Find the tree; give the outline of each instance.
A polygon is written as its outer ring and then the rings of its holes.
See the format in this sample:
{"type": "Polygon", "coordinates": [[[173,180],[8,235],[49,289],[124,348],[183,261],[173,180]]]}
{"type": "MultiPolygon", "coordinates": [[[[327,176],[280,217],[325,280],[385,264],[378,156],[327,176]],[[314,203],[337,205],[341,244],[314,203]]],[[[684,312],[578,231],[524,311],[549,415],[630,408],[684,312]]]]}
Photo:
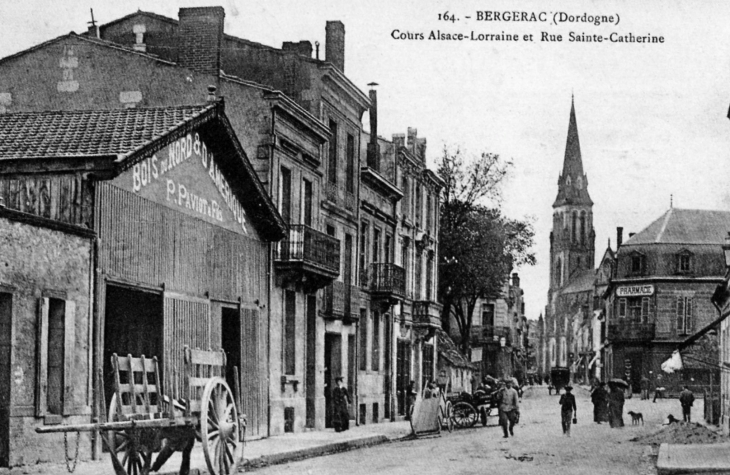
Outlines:
{"type": "Polygon", "coordinates": [[[512,269],[517,266],[534,264],[535,258],[530,249],[533,243],[534,231],[531,222],[509,219],[502,215],[500,207],[502,182],[507,176],[512,163],[503,161],[497,154],[483,153],[467,165],[460,148],[453,152],[445,147],[437,173],[445,183],[443,199],[440,211],[439,250],[441,261],[439,265],[439,295],[443,304],[442,321],[448,327],[452,316],[461,337],[460,347],[466,355],[470,347],[471,318],[478,299],[498,296],[512,269]]]}

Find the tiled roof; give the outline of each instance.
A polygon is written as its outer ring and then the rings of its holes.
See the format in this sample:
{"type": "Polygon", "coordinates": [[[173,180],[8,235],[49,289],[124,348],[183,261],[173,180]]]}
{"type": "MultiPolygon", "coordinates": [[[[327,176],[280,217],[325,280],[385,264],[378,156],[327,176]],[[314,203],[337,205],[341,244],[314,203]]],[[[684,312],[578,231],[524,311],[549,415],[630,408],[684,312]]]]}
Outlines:
{"type": "Polygon", "coordinates": [[[650,244],[723,244],[730,228],[730,211],[710,210],[698,210],[671,208],[666,212],[644,229],[627,240],[621,247],[628,246],[650,244]]]}
{"type": "Polygon", "coordinates": [[[53,111],[0,114],[0,160],[19,159],[71,157],[116,156],[120,158],[133,152],[170,131],[197,117],[215,105],[211,104],[203,106],[189,106],[82,111],[53,111]]]}
{"type": "Polygon", "coordinates": [[[474,369],[474,366],[457,350],[457,346],[446,332],[441,329],[437,329],[436,332],[438,340],[438,349],[439,355],[443,357],[451,363],[454,367],[463,368],[474,369]]]}
{"type": "Polygon", "coordinates": [[[568,283],[560,292],[561,294],[576,293],[586,291],[593,289],[596,278],[595,270],[591,269],[587,269],[575,273],[570,279],[568,283]]]}

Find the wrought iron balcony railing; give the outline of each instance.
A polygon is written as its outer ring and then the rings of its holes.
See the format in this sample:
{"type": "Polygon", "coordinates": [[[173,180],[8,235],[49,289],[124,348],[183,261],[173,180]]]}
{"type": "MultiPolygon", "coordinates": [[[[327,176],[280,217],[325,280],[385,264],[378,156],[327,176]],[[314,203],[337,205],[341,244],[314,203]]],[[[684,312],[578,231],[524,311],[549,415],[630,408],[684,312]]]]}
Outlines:
{"type": "Polygon", "coordinates": [[[290,225],[289,236],[277,244],[275,256],[277,263],[286,265],[299,264],[306,266],[308,271],[319,271],[334,278],[339,275],[340,263],[340,241],[334,237],[328,235],[302,224],[290,225]]]}
{"type": "Polygon", "coordinates": [[[424,300],[413,301],[413,321],[414,325],[421,325],[437,327],[441,327],[441,315],[442,305],[436,302],[424,300]]]}
{"type": "Polygon", "coordinates": [[[322,313],[324,317],[334,319],[353,320],[357,320],[359,316],[359,304],[360,296],[359,289],[354,286],[346,284],[340,281],[334,281],[332,284],[324,288],[323,295],[324,299],[322,313]]]}
{"type": "Polygon", "coordinates": [[[367,282],[363,287],[372,293],[389,297],[393,297],[401,299],[405,297],[405,270],[401,267],[395,264],[389,263],[374,263],[369,266],[367,274],[367,282]]]}

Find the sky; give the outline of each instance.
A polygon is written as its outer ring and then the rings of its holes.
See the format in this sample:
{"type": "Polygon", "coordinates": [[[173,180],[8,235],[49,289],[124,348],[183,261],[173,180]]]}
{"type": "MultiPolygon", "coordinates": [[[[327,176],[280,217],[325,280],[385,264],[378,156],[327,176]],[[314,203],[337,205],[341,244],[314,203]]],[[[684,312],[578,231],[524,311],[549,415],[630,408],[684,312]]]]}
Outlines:
{"type": "Polygon", "coordinates": [[[552,205],[563,160],[571,100],[574,96],[583,162],[594,207],[597,262],[609,243],[615,248],[617,226],[625,227],[624,235],[641,230],[670,207],[670,198],[676,208],[730,209],[729,169],[730,137],[730,27],[730,1],[709,1],[488,1],[370,0],[366,2],[307,0],[271,0],[255,2],[230,0],[140,0],[136,3],[101,0],[27,0],[1,3],[0,58],[69,32],[85,32],[92,7],[96,20],[102,24],[141,9],[176,18],[179,7],[222,5],[226,11],[226,33],[280,48],[282,41],[319,41],[324,58],[325,21],[342,20],[346,27],[345,74],[364,92],[373,80],[378,86],[379,133],[387,137],[416,126],[419,136],[428,138],[428,160],[433,166],[444,146],[459,147],[474,155],[489,151],[515,163],[504,189],[503,209],[509,217],[532,219],[536,233],[534,249],[538,263],[533,267],[518,269],[525,294],[527,318],[536,319],[547,303],[552,205]],[[480,35],[518,35],[519,41],[428,40],[431,31],[480,35]],[[663,36],[663,44],[615,43],[607,40],[613,36],[663,36]],[[607,37],[603,42],[569,42],[569,33],[607,37]],[[538,21],[504,21],[504,12],[517,12],[519,20],[534,13],[538,21]],[[394,30],[405,34],[424,34],[424,40],[394,40],[394,30]],[[580,20],[595,16],[614,17],[598,25],[580,20]],[[562,41],[541,41],[543,33],[562,37],[562,41]],[[477,21],[488,14],[491,21],[477,21]]]}

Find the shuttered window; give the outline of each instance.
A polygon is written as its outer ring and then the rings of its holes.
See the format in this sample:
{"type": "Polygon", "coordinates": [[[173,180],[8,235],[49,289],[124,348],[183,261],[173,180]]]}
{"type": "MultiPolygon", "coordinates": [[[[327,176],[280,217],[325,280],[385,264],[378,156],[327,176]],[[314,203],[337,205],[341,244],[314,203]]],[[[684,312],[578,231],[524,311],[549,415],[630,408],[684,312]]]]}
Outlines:
{"type": "Polygon", "coordinates": [[[626,315],[627,303],[625,298],[620,298],[618,304],[618,317],[623,319],[626,315]]]}
{"type": "Polygon", "coordinates": [[[692,297],[683,297],[679,296],[677,300],[677,334],[686,334],[690,333],[692,329],[693,301],[692,297]]]}
{"type": "Polygon", "coordinates": [[[75,333],[75,302],[61,299],[44,297],[39,300],[37,333],[38,355],[37,367],[36,414],[40,418],[49,415],[71,415],[73,408],[73,388],[75,333]]]}

